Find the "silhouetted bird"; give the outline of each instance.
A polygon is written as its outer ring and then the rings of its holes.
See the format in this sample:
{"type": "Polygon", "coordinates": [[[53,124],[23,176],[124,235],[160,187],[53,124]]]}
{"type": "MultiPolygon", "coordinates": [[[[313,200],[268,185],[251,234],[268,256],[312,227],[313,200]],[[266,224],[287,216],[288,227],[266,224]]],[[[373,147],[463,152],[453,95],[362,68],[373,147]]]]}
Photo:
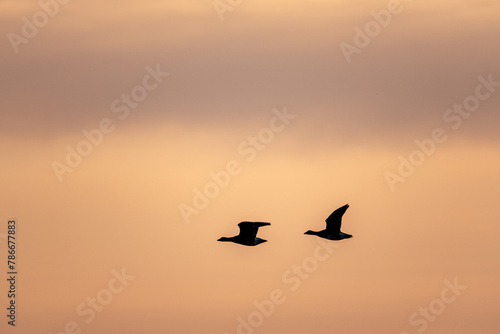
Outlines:
{"type": "Polygon", "coordinates": [[[256,237],[259,227],[263,226],[270,225],[270,223],[264,222],[251,222],[245,221],[238,224],[240,231],[239,235],[231,237],[222,237],[216,241],[228,241],[248,246],[254,246],[267,241],[263,239],[256,237]]]}
{"type": "Polygon", "coordinates": [[[347,203],[346,205],[339,208],[332,213],[326,220],[327,225],[325,230],[319,231],[313,231],[309,230],[304,234],[316,235],[323,238],[331,240],[340,240],[353,237],[352,235],[344,233],[340,231],[342,217],[346,211],[349,206],[347,203]]]}

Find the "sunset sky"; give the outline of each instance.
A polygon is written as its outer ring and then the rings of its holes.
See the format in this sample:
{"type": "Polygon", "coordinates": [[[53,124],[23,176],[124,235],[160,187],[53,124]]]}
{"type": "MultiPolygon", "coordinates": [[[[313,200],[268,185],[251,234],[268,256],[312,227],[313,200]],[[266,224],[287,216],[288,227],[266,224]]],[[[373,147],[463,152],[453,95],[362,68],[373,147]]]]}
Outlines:
{"type": "Polygon", "coordinates": [[[2,333],[239,334],[497,334],[499,329],[500,179],[500,3],[496,0],[391,1],[365,0],[154,0],[132,1],[0,0],[1,141],[0,234],[2,333]],[[7,325],[7,221],[17,220],[17,327],[7,325]],[[258,234],[269,242],[254,247],[217,242],[218,237],[237,235],[239,221],[270,221],[258,234]],[[342,230],[355,237],[341,241],[324,240],[303,232],[323,229],[329,213],[348,202],[350,206],[343,219],[342,230]]]}

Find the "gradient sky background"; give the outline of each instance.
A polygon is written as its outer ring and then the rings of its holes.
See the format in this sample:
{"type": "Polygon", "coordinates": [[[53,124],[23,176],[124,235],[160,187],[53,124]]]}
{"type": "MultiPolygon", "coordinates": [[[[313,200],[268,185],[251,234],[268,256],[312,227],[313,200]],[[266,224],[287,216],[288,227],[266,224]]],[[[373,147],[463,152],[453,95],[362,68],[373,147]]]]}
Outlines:
{"type": "MultiPolygon", "coordinates": [[[[284,302],[252,332],[260,334],[417,333],[423,327],[410,324],[409,318],[421,308],[437,305],[446,280],[468,286],[424,331],[430,334],[499,333],[499,280],[500,112],[500,86],[456,129],[442,118],[447,109],[474,94],[480,76],[500,82],[500,4],[497,0],[401,1],[401,11],[348,63],[340,48],[341,43],[353,44],[355,30],[374,20],[371,11],[387,10],[388,1],[244,0],[220,20],[211,0],[70,1],[15,53],[7,34],[22,34],[23,16],[30,20],[41,9],[37,1],[0,1],[0,63],[2,103],[0,129],[2,160],[0,250],[6,256],[5,238],[7,219],[16,218],[19,224],[18,327],[10,328],[2,314],[2,333],[61,333],[68,322],[75,321],[83,333],[238,333],[238,318],[247,319],[256,309],[254,302],[268,299],[273,290],[283,291],[284,302]],[[318,238],[302,234],[309,229],[322,230],[326,216],[343,204],[350,203],[342,228],[355,238],[329,243],[339,246],[292,290],[290,268],[309,264],[318,246],[318,238]],[[232,159],[240,163],[241,172],[187,224],[178,209],[181,204],[192,205],[194,192],[212,181],[209,173],[222,171],[232,159]],[[54,161],[65,163],[67,145],[73,149],[106,117],[115,127],[60,183],[52,167],[54,161]],[[408,158],[417,148],[414,140],[428,140],[435,128],[442,128],[446,137],[404,183],[397,183],[392,191],[384,175],[397,172],[401,157],[408,158]],[[148,66],[170,73],[123,121],[110,104],[142,83],[148,66]],[[274,109],[285,109],[296,117],[249,163],[237,148],[269,125],[274,109]],[[107,287],[115,271],[123,270],[134,278],[89,324],[75,309],[107,287]],[[215,241],[221,236],[236,235],[241,220],[270,221],[258,234],[269,242],[253,248],[215,241]]],[[[0,280],[2,310],[7,306],[7,281],[0,280]]]]}

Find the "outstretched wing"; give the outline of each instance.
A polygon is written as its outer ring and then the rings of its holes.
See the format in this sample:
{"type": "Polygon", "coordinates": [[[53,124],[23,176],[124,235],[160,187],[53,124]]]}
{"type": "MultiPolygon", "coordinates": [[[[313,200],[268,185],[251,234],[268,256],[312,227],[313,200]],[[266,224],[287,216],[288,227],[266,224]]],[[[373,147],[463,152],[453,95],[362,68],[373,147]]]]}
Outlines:
{"type": "Polygon", "coordinates": [[[326,220],[327,225],[326,229],[331,232],[339,233],[340,232],[342,217],[348,208],[350,206],[347,204],[335,210],[326,220]]]}
{"type": "Polygon", "coordinates": [[[240,229],[240,233],[238,234],[242,237],[249,238],[255,238],[257,234],[258,230],[259,227],[269,225],[271,224],[267,222],[253,222],[243,221],[245,222],[240,222],[238,225],[240,229]]]}

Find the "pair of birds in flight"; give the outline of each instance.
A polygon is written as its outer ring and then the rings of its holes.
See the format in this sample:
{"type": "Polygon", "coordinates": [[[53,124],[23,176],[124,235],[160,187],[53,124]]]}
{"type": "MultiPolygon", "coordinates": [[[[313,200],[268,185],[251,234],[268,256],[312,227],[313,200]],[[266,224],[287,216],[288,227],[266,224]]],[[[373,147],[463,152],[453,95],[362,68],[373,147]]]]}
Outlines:
{"type": "MultiPolygon", "coordinates": [[[[335,210],[326,220],[326,229],[319,231],[315,231],[309,230],[304,233],[316,236],[331,240],[340,240],[353,237],[352,235],[344,233],[340,231],[342,217],[348,208],[349,204],[347,204],[335,210]]],[[[270,225],[268,222],[251,222],[245,221],[238,224],[240,231],[238,235],[231,237],[222,237],[217,241],[226,241],[248,246],[254,246],[267,241],[257,237],[258,227],[270,225]]]]}

